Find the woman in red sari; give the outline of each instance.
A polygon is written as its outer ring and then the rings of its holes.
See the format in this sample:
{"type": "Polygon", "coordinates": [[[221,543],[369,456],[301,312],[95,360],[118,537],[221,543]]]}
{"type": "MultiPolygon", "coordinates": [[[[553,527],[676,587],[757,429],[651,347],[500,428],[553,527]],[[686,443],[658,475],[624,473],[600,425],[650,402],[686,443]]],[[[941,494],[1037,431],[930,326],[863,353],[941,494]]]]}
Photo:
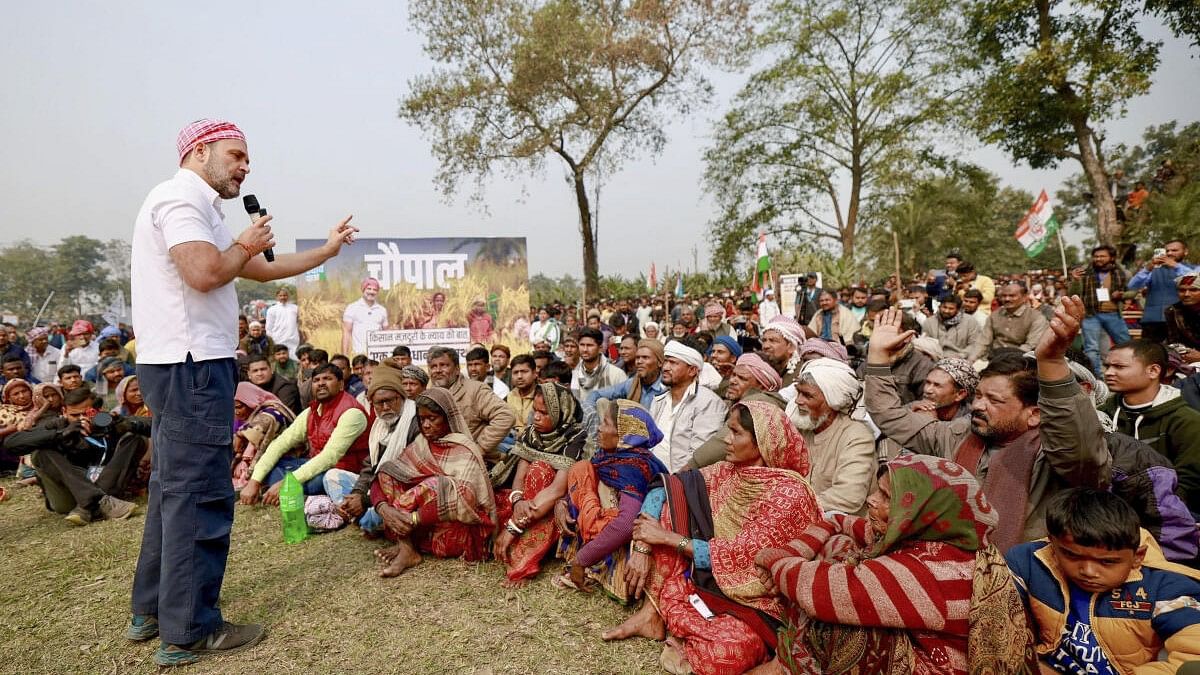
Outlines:
{"type": "Polygon", "coordinates": [[[415,399],[421,434],[396,457],[381,464],[369,491],[372,504],[383,521],[386,536],[397,543],[393,546],[376,552],[384,566],[380,576],[393,577],[422,562],[421,552],[444,558],[461,557],[469,561],[480,561],[485,555],[487,541],[494,531],[497,517],[494,495],[481,450],[469,434],[469,430],[450,393],[442,388],[432,387],[415,399]]]}
{"type": "Polygon", "coordinates": [[[567,493],[567,471],[583,456],[586,435],[582,422],[582,410],[569,389],[556,382],[538,383],[534,394],[532,419],[510,452],[508,459],[514,463],[513,490],[504,490],[497,494],[499,521],[505,525],[497,536],[493,548],[495,558],[506,565],[507,573],[502,585],[509,587],[523,586],[539,572],[542,560],[557,542],[560,534],[553,513],[556,502],[567,493]]]}
{"type": "Polygon", "coordinates": [[[634,558],[630,560],[629,575],[640,578],[646,574],[648,553],[654,557],[647,590],[650,602],[626,622],[604,635],[609,640],[639,635],[658,638],[670,634],[660,662],[668,672],[710,674],[742,673],[770,659],[783,610],[779,597],[764,585],[753,560],[756,552],[785,545],[822,518],[815,495],[805,477],[810,467],[806,443],[784,413],[771,403],[744,400],[729,411],[725,461],[700,469],[673,475],[647,496],[634,532],[634,558]]]}

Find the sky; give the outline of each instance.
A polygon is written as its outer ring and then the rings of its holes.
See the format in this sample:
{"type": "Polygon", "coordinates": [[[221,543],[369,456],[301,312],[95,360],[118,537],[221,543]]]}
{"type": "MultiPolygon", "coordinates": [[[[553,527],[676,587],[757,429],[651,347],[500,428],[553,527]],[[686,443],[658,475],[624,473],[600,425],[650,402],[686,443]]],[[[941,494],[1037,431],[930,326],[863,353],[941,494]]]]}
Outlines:
{"type": "MultiPolygon", "coordinates": [[[[469,200],[472,183],[463,184],[459,198],[448,203],[432,181],[437,169],[427,138],[396,116],[409,80],[435,66],[421,50],[422,38],[409,27],[404,2],[207,2],[203,3],[62,1],[11,3],[0,26],[0,63],[4,63],[0,131],[5,160],[0,163],[0,246],[26,238],[45,245],[76,233],[100,239],[129,238],[136,213],[148,190],[178,169],[174,141],[180,127],[203,116],[234,120],[247,133],[252,169],[242,193],[254,193],[273,215],[279,252],[292,250],[294,239],[324,236],[341,217],[351,212],[364,237],[527,236],[530,273],[579,276],[582,268],[576,209],[562,169],[552,161],[542,176],[513,180],[498,176],[487,183],[484,211],[469,200]]],[[[710,144],[712,126],[746,78],[745,74],[711,73],[717,94],[713,105],[671,125],[663,154],[631,161],[603,184],[599,205],[600,273],[639,274],[655,262],[660,276],[667,267],[708,268],[707,226],[715,210],[702,185],[703,151],[710,144]]],[[[1108,143],[1137,143],[1144,127],[1176,119],[1182,123],[1197,120],[1200,104],[1200,61],[1160,26],[1149,25],[1145,33],[1167,42],[1151,94],[1130,102],[1128,116],[1108,126],[1108,143]]],[[[964,143],[952,151],[998,174],[1004,182],[1030,191],[1053,190],[1077,169],[1069,164],[1048,172],[1013,165],[1000,151],[964,143]]],[[[240,229],[241,203],[229,203],[225,211],[235,235],[240,229]]]]}

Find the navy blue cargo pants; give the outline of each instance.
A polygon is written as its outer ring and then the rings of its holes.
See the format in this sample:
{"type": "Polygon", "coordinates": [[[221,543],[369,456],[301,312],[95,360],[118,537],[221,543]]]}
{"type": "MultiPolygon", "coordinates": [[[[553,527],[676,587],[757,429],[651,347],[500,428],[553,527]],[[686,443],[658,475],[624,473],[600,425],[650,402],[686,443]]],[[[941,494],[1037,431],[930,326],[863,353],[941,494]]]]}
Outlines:
{"type": "Polygon", "coordinates": [[[231,474],[233,405],[236,382],[235,359],[220,359],[195,362],[189,354],[185,363],[161,365],[139,364],[136,369],[145,400],[152,412],[152,469],[144,533],[132,591],[132,613],[157,616],[162,642],[180,645],[192,643],[222,627],[223,621],[218,602],[229,550],[235,500],[231,474]]]}

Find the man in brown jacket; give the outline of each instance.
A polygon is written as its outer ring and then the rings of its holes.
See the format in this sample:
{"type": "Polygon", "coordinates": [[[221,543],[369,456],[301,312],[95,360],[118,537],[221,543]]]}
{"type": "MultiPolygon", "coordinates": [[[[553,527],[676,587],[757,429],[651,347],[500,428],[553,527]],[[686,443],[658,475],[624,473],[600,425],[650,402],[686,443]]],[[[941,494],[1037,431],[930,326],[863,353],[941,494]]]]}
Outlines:
{"type": "Polygon", "coordinates": [[[444,347],[433,347],[428,352],[427,361],[433,385],[449,390],[465,420],[473,438],[483,451],[485,462],[489,468],[501,459],[497,447],[517,421],[511,408],[503,401],[485,384],[462,377],[459,365],[459,355],[456,350],[444,347]]]}
{"type": "Polygon", "coordinates": [[[1041,312],[1035,310],[1030,306],[1028,292],[1023,284],[1014,282],[1002,286],[998,294],[1002,306],[1000,310],[991,314],[988,318],[983,331],[983,337],[979,344],[981,350],[974,353],[974,358],[967,358],[972,362],[980,358],[986,358],[997,349],[1006,348],[1016,348],[1023,352],[1031,351],[1038,343],[1048,324],[1041,312]]]}
{"type": "Polygon", "coordinates": [[[885,435],[912,451],[952,459],[979,477],[988,498],[1000,513],[1000,524],[993,539],[1002,552],[1013,545],[1045,536],[1044,513],[1049,497],[1066,488],[1080,486],[1103,488],[1109,483],[1112,459],[1091,400],[1080,388],[1066,365],[1065,352],[1078,332],[1085,314],[1079,297],[1065,298],[1037,347],[1037,374],[1024,367],[1024,359],[996,361],[982,372],[970,418],[959,418],[946,422],[911,410],[901,402],[889,365],[915,334],[900,329],[900,311],[888,309],[880,315],[871,338],[867,359],[865,403],[873,421],[885,435]]]}

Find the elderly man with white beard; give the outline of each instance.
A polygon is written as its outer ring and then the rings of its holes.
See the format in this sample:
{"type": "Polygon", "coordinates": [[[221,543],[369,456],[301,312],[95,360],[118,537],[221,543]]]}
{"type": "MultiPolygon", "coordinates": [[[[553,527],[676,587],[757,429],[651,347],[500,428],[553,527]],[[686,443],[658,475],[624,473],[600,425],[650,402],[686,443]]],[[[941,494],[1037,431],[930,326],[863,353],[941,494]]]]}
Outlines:
{"type": "Polygon", "coordinates": [[[382,526],[382,520],[369,505],[369,491],[379,465],[398,455],[419,432],[415,400],[425,388],[429,380],[428,375],[418,366],[401,366],[388,359],[374,368],[367,396],[376,414],[375,420],[369,431],[369,454],[359,474],[335,469],[326,473],[324,483],[326,492],[338,507],[338,515],[349,522],[357,520],[363,531],[374,532],[382,526]]]}
{"type": "Polygon", "coordinates": [[[825,511],[861,515],[865,513],[866,500],[875,478],[877,463],[873,433],[865,424],[849,417],[862,391],[862,384],[848,365],[837,360],[825,357],[805,362],[795,383],[796,397],[788,405],[786,412],[807,442],[812,466],[809,479],[821,508],[825,511]]]}

